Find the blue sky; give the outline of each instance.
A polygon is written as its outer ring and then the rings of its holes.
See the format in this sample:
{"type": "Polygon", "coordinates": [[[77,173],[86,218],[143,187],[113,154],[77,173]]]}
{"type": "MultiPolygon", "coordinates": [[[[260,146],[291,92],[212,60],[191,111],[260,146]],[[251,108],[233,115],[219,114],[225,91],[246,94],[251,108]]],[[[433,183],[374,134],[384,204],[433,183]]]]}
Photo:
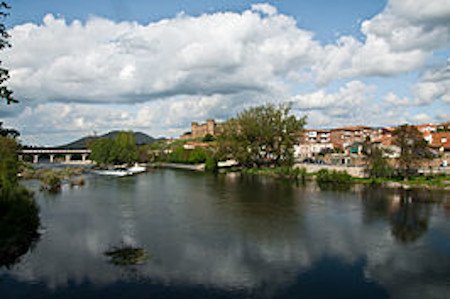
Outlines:
{"type": "MultiPolygon", "coordinates": [[[[44,16],[49,13],[63,16],[69,21],[76,19],[85,20],[94,15],[117,21],[135,21],[144,24],[175,16],[182,11],[190,15],[198,15],[220,11],[233,11],[238,12],[246,9],[255,3],[260,3],[261,1],[218,0],[198,1],[156,1],[136,0],[130,1],[108,0],[85,1],[67,0],[63,1],[57,0],[49,0],[31,1],[18,0],[10,1],[14,8],[14,12],[7,23],[11,26],[26,22],[41,23],[44,16]]],[[[295,17],[300,26],[314,32],[319,40],[326,42],[331,42],[335,40],[337,34],[351,34],[362,38],[359,29],[360,21],[372,17],[383,10],[386,5],[387,0],[371,0],[367,1],[349,0],[341,0],[337,1],[321,0],[312,1],[302,0],[293,1],[280,0],[278,1],[264,1],[277,7],[280,12],[295,17]]]]}
{"type": "Polygon", "coordinates": [[[5,123],[20,129],[25,143],[44,144],[59,144],[95,131],[100,133],[115,129],[139,130],[155,136],[175,136],[187,130],[191,121],[200,121],[212,117],[222,121],[249,106],[270,102],[276,103],[291,102],[297,115],[308,115],[309,127],[330,127],[363,123],[376,126],[405,123],[438,122],[450,119],[450,81],[449,77],[450,31],[450,0],[290,1],[117,1],[59,1],[55,0],[25,1],[9,1],[13,8],[6,22],[12,36],[13,48],[2,54],[2,61],[11,71],[10,85],[21,102],[13,107],[1,107],[0,116],[5,123]]]}

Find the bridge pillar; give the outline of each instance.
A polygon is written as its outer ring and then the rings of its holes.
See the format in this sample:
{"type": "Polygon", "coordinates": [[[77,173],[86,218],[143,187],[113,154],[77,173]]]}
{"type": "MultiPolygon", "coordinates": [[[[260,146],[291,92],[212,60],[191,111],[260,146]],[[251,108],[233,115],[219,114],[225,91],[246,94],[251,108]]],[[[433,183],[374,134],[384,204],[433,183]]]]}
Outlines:
{"type": "Polygon", "coordinates": [[[70,154],[66,154],[65,157],[65,162],[67,163],[71,161],[71,159],[72,155],[70,154]]]}
{"type": "Polygon", "coordinates": [[[55,155],[54,154],[50,154],[50,163],[54,163],[54,157],[55,155]]]}
{"type": "Polygon", "coordinates": [[[18,156],[18,160],[21,161],[23,161],[23,155],[19,154],[18,156]]]}
{"type": "Polygon", "coordinates": [[[36,154],[34,155],[33,156],[33,163],[36,164],[39,162],[39,156],[40,155],[36,154]]]}
{"type": "Polygon", "coordinates": [[[82,154],[82,162],[85,162],[87,159],[88,154],[82,154]]]}

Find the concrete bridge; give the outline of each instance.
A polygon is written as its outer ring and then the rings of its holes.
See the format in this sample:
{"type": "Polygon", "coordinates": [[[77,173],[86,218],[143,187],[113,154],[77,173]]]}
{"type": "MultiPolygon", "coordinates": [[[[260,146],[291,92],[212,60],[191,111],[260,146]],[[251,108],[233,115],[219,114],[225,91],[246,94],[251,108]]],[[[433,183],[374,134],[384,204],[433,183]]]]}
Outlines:
{"type": "Polygon", "coordinates": [[[21,149],[18,153],[19,160],[23,160],[24,155],[29,155],[33,157],[33,163],[39,163],[39,158],[43,155],[48,155],[50,163],[54,163],[56,155],[64,156],[65,163],[69,163],[72,162],[72,155],[80,155],[82,164],[88,162],[87,158],[92,151],[88,149],[63,149],[41,148],[32,148],[30,149],[21,149]]]}

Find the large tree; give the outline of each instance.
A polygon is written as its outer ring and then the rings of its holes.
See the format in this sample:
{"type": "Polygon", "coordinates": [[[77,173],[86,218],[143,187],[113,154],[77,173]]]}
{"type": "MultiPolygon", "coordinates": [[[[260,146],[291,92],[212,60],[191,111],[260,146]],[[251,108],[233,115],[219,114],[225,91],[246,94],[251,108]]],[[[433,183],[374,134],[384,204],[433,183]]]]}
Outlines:
{"type": "Polygon", "coordinates": [[[275,166],[291,166],[294,161],[294,145],[296,144],[305,124],[305,118],[298,118],[290,113],[290,106],[286,105],[277,106],[269,104],[248,109],[238,114],[237,117],[226,122],[223,126],[223,131],[218,140],[219,148],[220,158],[231,158],[235,159],[242,165],[246,167],[275,166]]]}
{"type": "Polygon", "coordinates": [[[414,126],[406,125],[399,126],[393,133],[394,139],[394,144],[400,148],[400,156],[398,160],[399,166],[402,175],[406,180],[414,172],[416,172],[417,168],[420,164],[421,161],[430,157],[430,153],[428,149],[427,144],[423,137],[422,133],[414,126]]]}
{"type": "Polygon", "coordinates": [[[131,163],[136,161],[138,157],[138,153],[136,143],[134,136],[132,132],[119,132],[114,139],[102,138],[97,139],[93,141],[88,145],[92,152],[91,155],[91,159],[102,165],[108,165],[114,163],[131,163]]]}
{"type": "MultiPolygon", "coordinates": [[[[10,36],[7,31],[4,23],[4,19],[8,16],[7,10],[11,9],[6,2],[0,2],[0,50],[11,47],[11,45],[9,42],[9,38],[10,36]]],[[[13,92],[5,85],[6,81],[10,78],[8,69],[1,67],[2,61],[0,61],[0,99],[5,100],[7,104],[13,103],[18,101],[12,96],[13,92]]]]}

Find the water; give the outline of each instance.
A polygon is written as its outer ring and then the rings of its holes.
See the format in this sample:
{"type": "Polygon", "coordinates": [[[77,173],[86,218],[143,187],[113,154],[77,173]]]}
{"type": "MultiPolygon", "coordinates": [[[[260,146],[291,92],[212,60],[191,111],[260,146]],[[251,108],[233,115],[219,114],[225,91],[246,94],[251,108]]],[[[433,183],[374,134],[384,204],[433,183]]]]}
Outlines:
{"type": "MultiPolygon", "coordinates": [[[[41,239],[12,268],[0,267],[0,298],[301,298],[450,298],[450,207],[447,203],[448,193],[423,191],[400,193],[379,188],[360,187],[350,191],[321,191],[312,184],[304,186],[259,177],[219,176],[166,170],[126,178],[90,177],[85,187],[72,189],[65,187],[59,195],[37,194],[42,227],[41,239]],[[115,266],[103,253],[123,244],[145,249],[150,257],[145,264],[132,266],[115,266]],[[436,203],[423,202],[432,198],[436,203]]],[[[29,183],[30,187],[37,188],[36,183],[29,183]]]]}

